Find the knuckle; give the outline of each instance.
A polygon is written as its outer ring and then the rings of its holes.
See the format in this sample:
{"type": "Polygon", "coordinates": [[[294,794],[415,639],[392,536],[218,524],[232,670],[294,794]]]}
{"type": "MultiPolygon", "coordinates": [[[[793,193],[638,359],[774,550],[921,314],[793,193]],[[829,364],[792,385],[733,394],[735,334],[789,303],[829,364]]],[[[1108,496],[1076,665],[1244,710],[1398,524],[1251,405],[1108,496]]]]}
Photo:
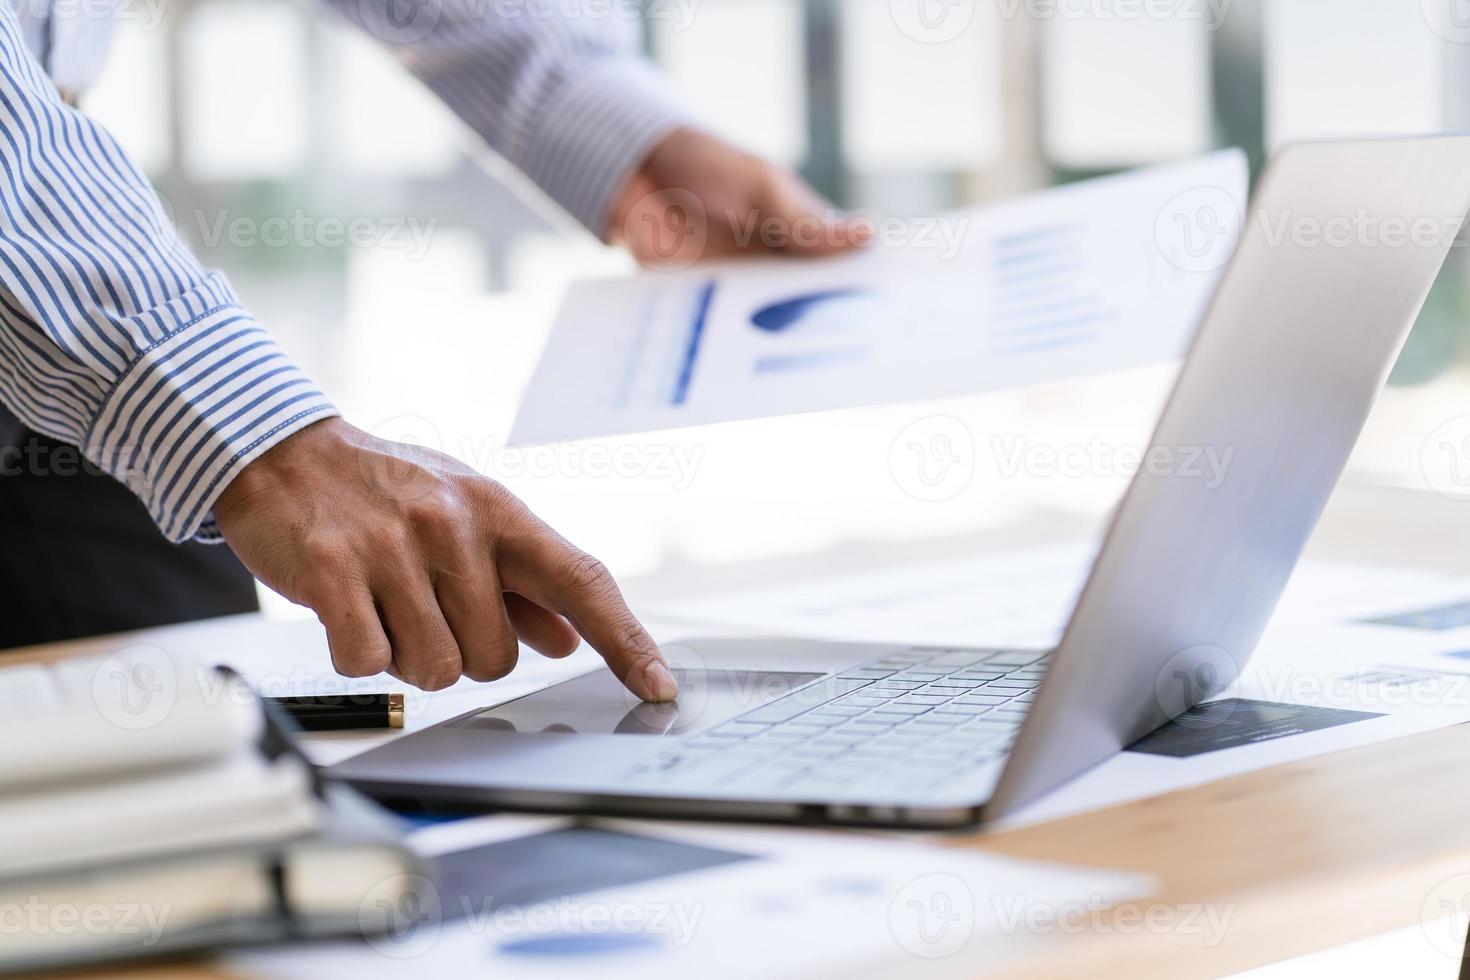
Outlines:
{"type": "Polygon", "coordinates": [[[373,655],[356,654],[341,656],[334,661],[334,667],[341,676],[352,678],[358,678],[371,676],[382,672],[387,666],[387,658],[379,658],[373,655]]]}
{"type": "Polygon", "coordinates": [[[346,561],[349,552],[335,536],[312,536],[306,538],[301,544],[301,558],[303,566],[309,571],[330,574],[332,570],[339,569],[346,561]]]}
{"type": "Polygon", "coordinates": [[[618,638],[625,649],[635,651],[638,655],[640,661],[656,659],[655,648],[651,639],[641,624],[635,620],[630,619],[618,626],[618,638]]]}
{"type": "Polygon", "coordinates": [[[604,592],[613,584],[610,572],[602,561],[585,552],[578,552],[568,562],[563,576],[568,585],[576,591],[604,592]]]}
{"type": "Polygon", "coordinates": [[[516,526],[517,522],[523,519],[527,512],[523,503],[504,485],[492,479],[482,477],[475,480],[475,513],[482,523],[497,536],[516,526]]]}
{"type": "Polygon", "coordinates": [[[463,667],[457,655],[453,657],[442,656],[416,657],[411,656],[400,656],[399,661],[402,674],[406,681],[416,687],[428,692],[440,691],[451,686],[458,681],[463,672],[463,667]]]}
{"type": "Polygon", "coordinates": [[[464,526],[466,514],[458,494],[447,486],[414,501],[407,513],[408,523],[416,532],[440,539],[454,535],[464,526]]]}
{"type": "Polygon", "coordinates": [[[419,672],[416,685],[425,691],[432,692],[443,690],[453,685],[461,677],[461,672],[458,668],[452,669],[442,666],[436,666],[423,671],[419,672]]]}
{"type": "Polygon", "coordinates": [[[369,560],[375,572],[381,573],[385,568],[397,569],[400,565],[411,560],[416,552],[416,535],[406,522],[389,520],[372,530],[372,556],[369,560]]]}
{"type": "Polygon", "coordinates": [[[355,621],[350,617],[340,617],[319,613],[318,618],[327,629],[329,648],[334,668],[341,675],[347,677],[366,677],[382,672],[391,666],[391,652],[384,637],[380,635],[375,639],[368,633],[364,625],[355,621]]]}
{"type": "Polygon", "coordinates": [[[479,645],[472,656],[464,657],[464,675],[477,682],[485,682],[499,680],[510,674],[517,665],[519,657],[519,641],[507,622],[490,625],[485,631],[486,642],[479,645]]]}
{"type": "Polygon", "coordinates": [[[476,486],[483,504],[491,510],[498,510],[518,505],[519,501],[504,485],[493,479],[486,477],[476,479],[476,486]]]}
{"type": "Polygon", "coordinates": [[[464,675],[477,682],[489,682],[502,679],[512,673],[517,664],[517,657],[513,655],[508,658],[501,656],[478,663],[471,667],[466,668],[464,675]]]}

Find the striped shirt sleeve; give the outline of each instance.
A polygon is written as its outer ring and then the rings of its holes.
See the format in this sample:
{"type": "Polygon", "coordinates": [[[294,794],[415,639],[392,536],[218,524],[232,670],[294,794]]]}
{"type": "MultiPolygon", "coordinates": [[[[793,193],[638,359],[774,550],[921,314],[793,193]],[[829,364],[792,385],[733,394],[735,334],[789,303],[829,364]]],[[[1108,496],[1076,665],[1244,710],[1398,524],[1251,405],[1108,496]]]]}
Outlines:
{"type": "Polygon", "coordinates": [[[31,428],[80,447],[86,457],[134,491],[168,539],[219,539],[208,516],[214,501],[238,470],[275,444],[310,423],[337,413],[330,402],[250,316],[221,275],[205,271],[178,238],[148,183],[104,129],[64,104],[25,46],[10,5],[0,4],[0,399],[31,428]]]}
{"type": "Polygon", "coordinates": [[[671,84],[637,53],[641,31],[637,3],[596,0],[327,0],[341,14],[379,40],[497,151],[600,239],[605,236],[614,197],[656,145],[675,128],[694,124],[695,114],[673,94],[671,84]]]}

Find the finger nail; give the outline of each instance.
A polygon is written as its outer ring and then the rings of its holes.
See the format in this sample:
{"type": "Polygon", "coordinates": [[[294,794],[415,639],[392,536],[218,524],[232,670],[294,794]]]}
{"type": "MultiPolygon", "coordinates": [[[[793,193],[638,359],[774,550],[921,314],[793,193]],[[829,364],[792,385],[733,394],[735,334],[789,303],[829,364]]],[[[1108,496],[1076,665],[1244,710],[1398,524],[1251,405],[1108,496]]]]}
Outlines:
{"type": "Polygon", "coordinates": [[[646,671],[648,697],[650,701],[660,702],[673,701],[679,693],[678,683],[668,668],[662,663],[654,662],[646,671]]]}

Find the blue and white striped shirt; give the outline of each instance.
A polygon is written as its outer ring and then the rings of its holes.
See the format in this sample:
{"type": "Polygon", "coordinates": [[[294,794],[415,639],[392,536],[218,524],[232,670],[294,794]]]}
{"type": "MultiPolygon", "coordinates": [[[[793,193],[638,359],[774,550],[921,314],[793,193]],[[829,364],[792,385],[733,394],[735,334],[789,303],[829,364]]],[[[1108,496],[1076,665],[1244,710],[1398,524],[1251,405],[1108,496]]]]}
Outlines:
{"type": "MultiPolygon", "coordinates": [[[[81,447],[87,457],[134,490],[169,539],[217,539],[208,510],[238,470],[298,429],[337,412],[330,401],[254,320],[221,274],[205,270],[176,235],[149,185],[104,128],[64,103],[56,90],[90,83],[100,63],[110,25],[53,22],[52,0],[0,0],[0,400],[31,428],[81,447]]],[[[691,117],[634,49],[639,25],[619,5],[587,0],[406,0],[328,0],[340,13],[380,39],[490,144],[595,233],[602,234],[612,198],[653,144],[691,117]]],[[[96,5],[74,4],[66,8],[95,19],[96,5]]]]}

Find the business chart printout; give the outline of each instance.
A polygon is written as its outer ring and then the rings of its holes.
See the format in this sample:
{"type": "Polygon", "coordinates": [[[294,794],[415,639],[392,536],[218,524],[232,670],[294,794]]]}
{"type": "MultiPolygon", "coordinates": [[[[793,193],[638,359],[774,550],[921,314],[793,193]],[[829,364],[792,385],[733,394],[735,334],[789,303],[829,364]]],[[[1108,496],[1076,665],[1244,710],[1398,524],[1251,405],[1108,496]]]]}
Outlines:
{"type": "Polygon", "coordinates": [[[871,247],[831,259],[746,261],[577,284],[569,292],[515,422],[511,444],[535,444],[825,410],[949,397],[1141,366],[1182,357],[1234,247],[1246,206],[1247,167],[1239,151],[1223,151],[1192,160],[1060,187],[1008,201],[880,229],[879,241],[871,247]]]}

